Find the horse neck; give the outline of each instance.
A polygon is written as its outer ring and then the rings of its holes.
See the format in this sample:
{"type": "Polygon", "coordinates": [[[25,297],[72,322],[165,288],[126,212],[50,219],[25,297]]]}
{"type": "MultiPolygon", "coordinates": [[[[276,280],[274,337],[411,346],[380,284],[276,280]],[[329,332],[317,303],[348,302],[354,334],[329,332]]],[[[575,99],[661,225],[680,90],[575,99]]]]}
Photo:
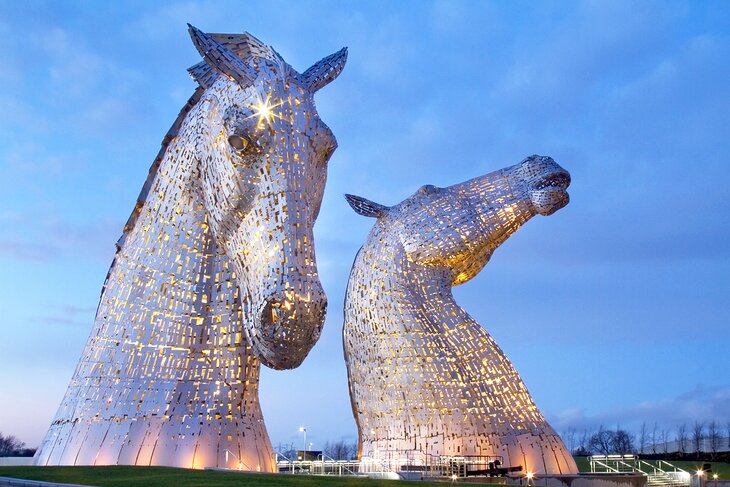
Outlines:
{"type": "Polygon", "coordinates": [[[102,297],[113,280],[125,279],[133,287],[128,299],[134,296],[139,303],[139,297],[158,291],[161,285],[194,288],[199,281],[199,275],[209,272],[216,253],[215,245],[206,221],[201,191],[197,183],[197,164],[193,149],[196,135],[201,129],[195,125],[204,117],[196,116],[196,109],[192,106],[183,111],[171,130],[172,138],[162,149],[161,154],[150,169],[150,175],[138,199],[138,203],[119,242],[119,247],[102,292],[102,297]]]}
{"type": "Polygon", "coordinates": [[[357,308],[367,309],[369,314],[377,314],[373,322],[387,331],[395,331],[406,327],[412,330],[422,326],[437,327],[428,331],[443,331],[440,316],[450,315],[452,320],[455,313],[470,319],[467,314],[455,301],[452,293],[451,272],[444,268],[429,268],[411,263],[405,254],[403,247],[393,241],[392,235],[386,235],[388,223],[372,232],[356,258],[348,288],[348,305],[357,308]],[[398,313],[393,312],[393,306],[398,307],[398,313]]]}

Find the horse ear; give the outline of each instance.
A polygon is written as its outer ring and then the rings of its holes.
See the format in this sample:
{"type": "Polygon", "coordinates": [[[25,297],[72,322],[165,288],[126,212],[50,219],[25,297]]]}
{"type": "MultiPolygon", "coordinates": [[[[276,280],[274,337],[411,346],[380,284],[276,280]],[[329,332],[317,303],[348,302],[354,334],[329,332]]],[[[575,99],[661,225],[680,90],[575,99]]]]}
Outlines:
{"type": "Polygon", "coordinates": [[[277,64],[286,64],[284,60],[272,47],[267,45],[248,32],[240,34],[208,34],[238,56],[241,60],[249,56],[267,59],[277,64]]]}
{"type": "Polygon", "coordinates": [[[317,91],[328,84],[339,76],[343,69],[347,60],[347,56],[348,52],[346,47],[339,51],[322,59],[313,65],[302,74],[304,83],[312,93],[317,91]]]}
{"type": "Polygon", "coordinates": [[[390,209],[389,207],[385,206],[355,195],[345,194],[345,198],[354,211],[362,216],[379,218],[385,215],[390,209]]]}
{"type": "MultiPolygon", "coordinates": [[[[212,37],[204,33],[188,23],[190,35],[196,48],[207,64],[223,75],[236,82],[243,87],[250,86],[255,81],[257,74],[255,69],[244,62],[236,55],[212,37]]],[[[200,65],[195,65],[190,72],[204,87],[204,81],[209,81],[200,68],[194,69],[200,65]]]]}

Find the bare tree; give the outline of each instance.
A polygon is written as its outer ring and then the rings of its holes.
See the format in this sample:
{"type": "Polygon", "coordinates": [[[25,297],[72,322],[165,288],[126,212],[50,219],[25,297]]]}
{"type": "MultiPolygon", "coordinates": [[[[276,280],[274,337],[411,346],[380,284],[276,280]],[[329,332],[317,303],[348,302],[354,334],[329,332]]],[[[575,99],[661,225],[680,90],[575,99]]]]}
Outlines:
{"type": "Polygon", "coordinates": [[[0,457],[9,456],[16,456],[20,454],[24,450],[25,443],[21,441],[12,435],[4,436],[0,432],[0,457]]]}
{"type": "Polygon", "coordinates": [[[729,419],[726,423],[725,430],[726,428],[727,439],[728,443],[727,444],[728,449],[730,450],[730,421],[729,419]]]}
{"type": "Polygon", "coordinates": [[[707,431],[707,437],[709,441],[709,446],[713,459],[716,455],[720,447],[721,435],[719,425],[715,419],[708,424],[707,431]]]}
{"type": "Polygon", "coordinates": [[[695,421],[692,431],[692,441],[695,453],[700,453],[702,449],[702,441],[704,437],[704,422],[695,421]]]}
{"type": "Polygon", "coordinates": [[[578,447],[575,451],[575,455],[590,455],[589,445],[590,435],[588,429],[584,429],[581,434],[579,442],[578,447]]]}
{"type": "Polygon", "coordinates": [[[605,455],[611,454],[613,449],[613,434],[611,431],[604,429],[603,425],[600,425],[598,431],[589,438],[588,449],[593,453],[597,453],[605,455]]]}
{"type": "Polygon", "coordinates": [[[687,427],[685,422],[677,427],[676,442],[677,440],[679,452],[683,454],[687,452],[687,439],[688,441],[687,432],[687,427]]]}
{"type": "Polygon", "coordinates": [[[348,452],[347,459],[356,459],[358,454],[358,445],[357,441],[352,443],[348,443],[348,452]]]}
{"type": "Polygon", "coordinates": [[[639,434],[639,453],[644,453],[644,451],[647,445],[646,446],[647,440],[647,435],[648,437],[646,423],[642,422],[639,434]]]}
{"type": "Polygon", "coordinates": [[[658,437],[657,433],[658,431],[658,424],[656,421],[653,426],[651,437],[652,447],[652,453],[655,454],[657,453],[657,449],[658,437]]]}
{"type": "Polygon", "coordinates": [[[562,436],[568,448],[569,452],[574,453],[576,446],[576,435],[577,431],[574,427],[570,427],[564,432],[562,436]]]}
{"type": "Polygon", "coordinates": [[[669,443],[669,430],[663,428],[660,432],[663,453],[668,453],[669,443]]]}
{"type": "Polygon", "coordinates": [[[323,454],[330,458],[336,460],[349,460],[354,458],[357,453],[357,444],[351,443],[347,443],[344,439],[333,443],[327,442],[324,447],[323,454]]]}
{"type": "Polygon", "coordinates": [[[613,434],[612,443],[612,447],[613,453],[626,454],[634,452],[633,434],[632,436],[628,431],[620,429],[617,425],[616,431],[613,434]]]}

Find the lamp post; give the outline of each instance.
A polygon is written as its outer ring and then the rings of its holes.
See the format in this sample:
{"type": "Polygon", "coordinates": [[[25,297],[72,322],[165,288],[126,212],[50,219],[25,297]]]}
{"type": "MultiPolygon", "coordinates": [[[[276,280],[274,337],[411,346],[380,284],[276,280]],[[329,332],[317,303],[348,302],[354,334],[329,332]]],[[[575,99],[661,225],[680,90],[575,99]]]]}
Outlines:
{"type": "Polygon", "coordinates": [[[299,428],[299,432],[302,432],[304,436],[303,449],[302,460],[303,462],[306,458],[307,447],[306,438],[306,431],[307,433],[306,427],[302,426],[299,428]]]}
{"type": "Polygon", "coordinates": [[[705,473],[703,469],[698,469],[696,473],[697,475],[697,487],[705,487],[704,476],[705,473]]]}

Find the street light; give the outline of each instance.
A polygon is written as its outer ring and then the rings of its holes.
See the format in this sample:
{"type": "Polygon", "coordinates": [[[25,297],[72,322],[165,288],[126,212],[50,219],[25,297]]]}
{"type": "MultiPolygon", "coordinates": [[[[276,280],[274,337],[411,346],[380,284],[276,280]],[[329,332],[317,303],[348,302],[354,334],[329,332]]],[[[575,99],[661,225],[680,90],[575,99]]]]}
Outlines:
{"type": "Polygon", "coordinates": [[[302,460],[305,460],[306,458],[307,445],[306,440],[306,431],[307,433],[306,427],[302,426],[299,428],[299,432],[302,432],[304,436],[302,460]]]}

